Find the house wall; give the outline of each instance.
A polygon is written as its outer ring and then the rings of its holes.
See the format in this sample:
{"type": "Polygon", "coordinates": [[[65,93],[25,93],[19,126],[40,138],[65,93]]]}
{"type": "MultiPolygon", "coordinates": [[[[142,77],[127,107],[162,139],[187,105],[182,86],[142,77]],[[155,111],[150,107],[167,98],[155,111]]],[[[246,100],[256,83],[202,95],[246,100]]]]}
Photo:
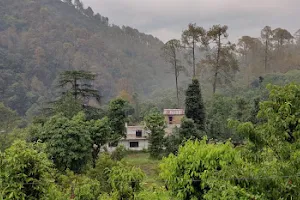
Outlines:
{"type": "Polygon", "coordinates": [[[144,127],[137,127],[139,126],[135,127],[133,126],[131,127],[127,127],[127,131],[126,134],[136,134],[137,129],[138,130],[142,131],[142,135],[146,134],[145,133],[144,127]]]}
{"type": "Polygon", "coordinates": [[[165,115],[165,121],[167,124],[171,124],[169,122],[169,117],[172,116],[173,118],[172,124],[181,124],[181,121],[184,116],[185,115],[165,115]]]}
{"type": "Polygon", "coordinates": [[[125,140],[123,141],[121,141],[120,144],[124,146],[126,146],[124,147],[128,150],[137,151],[141,151],[145,149],[149,149],[148,148],[149,145],[148,140],[128,140],[130,141],[125,140]],[[137,142],[139,143],[139,147],[133,147],[135,148],[130,147],[130,142],[137,142]]]}
{"type": "MultiPolygon", "coordinates": [[[[136,151],[141,151],[147,149],[148,149],[149,145],[149,144],[148,140],[136,140],[132,139],[134,140],[121,140],[118,144],[118,146],[123,145],[127,150],[136,151]],[[130,147],[130,142],[137,142],[139,143],[139,147],[130,147]]],[[[106,147],[107,148],[109,152],[113,152],[116,148],[117,147],[109,147],[107,144],[106,147]]]]}

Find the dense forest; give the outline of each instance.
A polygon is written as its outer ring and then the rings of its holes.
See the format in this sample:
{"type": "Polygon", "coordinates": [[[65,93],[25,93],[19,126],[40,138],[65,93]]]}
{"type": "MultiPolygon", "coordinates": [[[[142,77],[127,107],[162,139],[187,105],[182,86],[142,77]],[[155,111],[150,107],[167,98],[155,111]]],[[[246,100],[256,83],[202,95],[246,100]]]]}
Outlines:
{"type": "Polygon", "coordinates": [[[300,199],[300,170],[299,165],[300,123],[300,30],[293,34],[283,28],[264,26],[259,37],[241,36],[235,44],[229,41],[230,27],[223,25],[213,25],[204,28],[192,22],[183,28],[182,37],[164,43],[157,38],[144,34],[133,28],[113,25],[108,18],[94,12],[90,6],[86,8],[80,0],[1,0],[0,5],[0,182],[0,199],[11,200],[64,200],[68,199],[85,200],[197,200],[300,199]],[[149,148],[139,152],[132,152],[121,145],[111,152],[106,148],[126,137],[126,125],[143,125],[149,133],[149,148]],[[161,111],[166,108],[184,108],[185,114],[179,127],[175,127],[170,135],[165,134],[166,122],[161,111]]]}
{"type": "Polygon", "coordinates": [[[103,102],[117,95],[123,91],[132,94],[136,92],[142,95],[148,95],[161,85],[167,73],[168,67],[161,57],[159,51],[163,44],[160,40],[152,36],[141,33],[137,30],[129,27],[120,27],[110,24],[108,18],[92,12],[91,8],[84,9],[79,6],[55,0],[35,0],[31,1],[5,0],[0,2],[0,43],[1,89],[0,100],[22,115],[34,113],[41,102],[53,100],[54,83],[58,74],[65,70],[88,70],[98,74],[95,85],[103,97],[103,102]]]}

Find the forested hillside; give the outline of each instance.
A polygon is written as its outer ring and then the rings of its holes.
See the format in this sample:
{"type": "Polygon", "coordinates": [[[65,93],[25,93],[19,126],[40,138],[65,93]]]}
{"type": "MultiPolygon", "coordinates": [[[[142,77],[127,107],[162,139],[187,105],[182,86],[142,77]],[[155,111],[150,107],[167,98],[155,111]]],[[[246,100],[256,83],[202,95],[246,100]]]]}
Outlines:
{"type": "Polygon", "coordinates": [[[93,12],[92,8],[83,6],[80,0],[0,0],[0,200],[28,199],[33,200],[171,200],[266,200],[289,199],[300,200],[300,30],[294,34],[283,28],[266,26],[260,31],[260,37],[241,36],[236,44],[229,41],[230,28],[226,25],[212,25],[205,27],[190,23],[182,33],[182,37],[163,43],[158,39],[128,27],[113,26],[107,18],[93,12]],[[183,108],[178,116],[178,110],[167,113],[161,111],[167,108],[183,108]]]}
{"type": "Polygon", "coordinates": [[[0,0],[0,101],[15,110],[21,115],[35,113],[41,103],[55,99],[55,85],[58,74],[66,70],[86,70],[96,73],[97,77],[94,85],[105,101],[121,93],[127,93],[131,95],[136,92],[142,96],[149,94],[162,85],[162,80],[166,81],[166,72],[169,68],[160,55],[160,49],[163,44],[160,40],[152,36],[141,33],[137,30],[129,27],[118,27],[109,23],[109,19],[93,12],[91,8],[84,8],[79,0],[73,5],[72,1],[48,0],[0,0]]]}

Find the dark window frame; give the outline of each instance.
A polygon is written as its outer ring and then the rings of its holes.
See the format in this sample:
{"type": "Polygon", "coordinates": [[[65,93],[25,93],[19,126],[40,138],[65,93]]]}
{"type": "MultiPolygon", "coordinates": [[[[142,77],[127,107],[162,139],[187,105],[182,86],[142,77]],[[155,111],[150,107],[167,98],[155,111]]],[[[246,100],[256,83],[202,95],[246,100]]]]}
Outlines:
{"type": "Polygon", "coordinates": [[[140,137],[138,138],[142,137],[142,130],[136,130],[136,137],[140,137]]]}
{"type": "Polygon", "coordinates": [[[173,122],[173,116],[168,116],[169,124],[172,124],[173,122]]]}
{"type": "Polygon", "coordinates": [[[139,148],[139,142],[129,142],[130,149],[131,148],[139,148]],[[136,145],[133,145],[134,144],[136,145]]]}

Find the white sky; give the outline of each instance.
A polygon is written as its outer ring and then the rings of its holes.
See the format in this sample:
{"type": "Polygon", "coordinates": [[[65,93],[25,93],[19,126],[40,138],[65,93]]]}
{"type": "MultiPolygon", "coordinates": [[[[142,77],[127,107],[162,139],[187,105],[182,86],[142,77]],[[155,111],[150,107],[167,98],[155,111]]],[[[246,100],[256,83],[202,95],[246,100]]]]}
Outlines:
{"type": "Polygon", "coordinates": [[[194,23],[207,29],[215,24],[228,25],[230,38],[235,41],[240,37],[244,35],[249,35],[255,37],[259,37],[261,29],[267,24],[273,28],[281,27],[289,30],[293,35],[296,30],[300,29],[299,14],[300,16],[300,0],[82,0],[85,6],[91,6],[95,12],[99,12],[103,16],[110,18],[110,23],[122,26],[123,25],[129,26],[137,29],[141,32],[151,34],[165,42],[174,38],[180,39],[182,31],[187,27],[188,23],[194,23]]]}

